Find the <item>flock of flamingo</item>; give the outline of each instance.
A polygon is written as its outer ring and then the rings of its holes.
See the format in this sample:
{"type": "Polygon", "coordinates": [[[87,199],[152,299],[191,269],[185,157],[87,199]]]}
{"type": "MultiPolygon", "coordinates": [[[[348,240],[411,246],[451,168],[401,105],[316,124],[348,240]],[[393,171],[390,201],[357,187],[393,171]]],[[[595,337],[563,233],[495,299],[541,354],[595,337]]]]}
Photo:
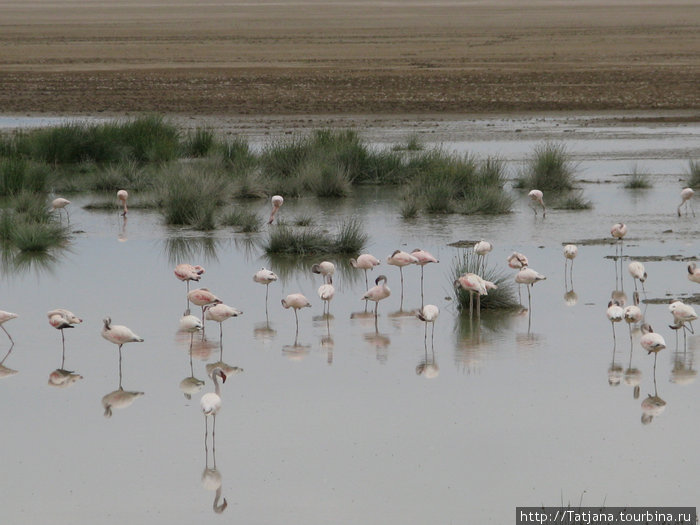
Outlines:
{"type": "MultiPolygon", "coordinates": [[[[190,289],[190,281],[198,282],[206,270],[200,266],[183,263],[176,266],[173,272],[176,278],[186,283],[186,309],[180,321],[180,330],[192,333],[204,330],[205,321],[219,322],[221,340],[223,336],[223,323],[228,319],[242,315],[242,311],[226,304],[207,288],[190,289]],[[201,317],[192,315],[189,308],[190,304],[201,307],[201,317]]],[[[643,291],[647,273],[641,262],[633,261],[627,266],[635,286],[633,305],[625,305],[624,293],[613,297],[607,307],[607,317],[611,323],[615,340],[615,324],[624,320],[628,324],[631,340],[633,324],[642,323],[640,344],[649,354],[654,353],[654,371],[656,367],[656,355],[666,347],[665,339],[645,322],[639,306],[638,280],[643,291]]],[[[426,338],[428,324],[432,325],[431,340],[434,336],[434,327],[439,314],[438,305],[424,304],[423,275],[425,265],[439,262],[434,256],[421,248],[410,252],[395,250],[386,260],[387,265],[399,267],[402,305],[404,284],[403,268],[409,265],[416,265],[421,267],[421,306],[415,313],[416,317],[425,323],[426,338]]],[[[364,271],[366,290],[359,299],[374,302],[374,318],[377,323],[379,303],[391,295],[386,275],[379,275],[374,281],[375,285],[370,287],[367,272],[380,265],[380,260],[368,252],[350,260],[351,266],[364,271]]],[[[470,293],[470,317],[474,315],[473,299],[475,295],[477,317],[481,309],[480,298],[498,286],[474,272],[462,274],[453,285],[470,293]]],[[[547,277],[529,267],[528,259],[523,253],[513,252],[507,259],[508,267],[518,270],[513,280],[519,285],[526,285],[528,294],[528,311],[531,311],[531,287],[547,277]]],[[[205,416],[216,415],[222,405],[219,380],[226,382],[227,368],[216,363],[207,370],[216,390],[201,396],[200,406],[205,416]]],[[[114,324],[109,316],[103,320],[102,337],[118,346],[121,390],[121,349],[124,344],[145,341],[128,327],[114,324]]],[[[311,271],[322,276],[323,282],[317,293],[323,304],[324,315],[328,315],[335,290],[333,283],[335,265],[328,260],[312,265],[311,271]]],[[[693,332],[692,323],[698,317],[693,307],[680,301],[675,301],[668,306],[673,318],[672,329],[693,332]]],[[[60,331],[65,357],[65,339],[63,331],[83,322],[83,320],[65,308],[51,309],[47,314],[50,326],[60,331]]],[[[281,299],[282,308],[294,310],[297,337],[299,332],[299,310],[312,306],[310,302],[302,293],[292,293],[281,299]]],[[[266,287],[265,306],[268,315],[269,286],[279,278],[272,270],[262,268],[252,275],[254,281],[266,287]]],[[[472,247],[477,257],[477,270],[485,271],[485,258],[494,248],[490,242],[482,240],[472,247]]],[[[622,259],[623,241],[628,227],[622,223],[612,225],[610,235],[617,241],[616,258],[622,259]]],[[[578,253],[577,245],[564,245],[565,273],[572,280],[573,263],[578,253]]],[[[542,216],[546,214],[543,192],[533,189],[529,194],[536,216],[538,207],[542,207],[542,216]]],[[[284,201],[280,195],[271,198],[272,208],[268,224],[272,224],[284,201]]],[[[683,206],[689,209],[694,190],[686,187],[681,193],[682,201],[677,210],[679,215],[683,206]]],[[[14,345],[13,339],[3,324],[17,317],[15,313],[0,311],[0,326],[14,345]]],[[[700,284],[700,270],[694,262],[688,265],[688,279],[700,284]]],[[[122,215],[126,217],[128,193],[124,190],[119,190],[117,197],[122,206],[122,215]]],[[[52,202],[52,210],[67,211],[68,199],[58,198],[52,202]]],[[[69,373],[54,377],[55,382],[74,380],[69,373]]],[[[105,415],[111,415],[110,406],[106,406],[105,415]]]]}

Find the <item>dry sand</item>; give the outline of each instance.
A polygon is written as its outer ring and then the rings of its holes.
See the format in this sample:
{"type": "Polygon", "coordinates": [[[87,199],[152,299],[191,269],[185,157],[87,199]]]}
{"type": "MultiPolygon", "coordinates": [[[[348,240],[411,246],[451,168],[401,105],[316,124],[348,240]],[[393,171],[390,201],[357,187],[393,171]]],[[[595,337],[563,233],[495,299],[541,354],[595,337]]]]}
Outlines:
{"type": "Polygon", "coordinates": [[[0,114],[36,113],[53,114],[126,114],[145,111],[184,115],[463,114],[569,110],[573,111],[691,109],[689,119],[696,120],[700,106],[700,3],[696,0],[663,1],[591,0],[392,1],[274,0],[239,1],[135,0],[13,0],[0,3],[0,114]]]}

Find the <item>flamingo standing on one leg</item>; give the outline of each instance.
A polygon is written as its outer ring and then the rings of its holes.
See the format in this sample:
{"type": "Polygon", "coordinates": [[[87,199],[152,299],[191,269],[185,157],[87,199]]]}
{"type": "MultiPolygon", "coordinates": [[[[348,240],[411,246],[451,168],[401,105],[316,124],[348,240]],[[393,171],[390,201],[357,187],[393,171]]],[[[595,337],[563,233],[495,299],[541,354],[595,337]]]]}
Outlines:
{"type": "MultiPolygon", "coordinates": [[[[612,237],[618,241],[616,245],[616,258],[617,256],[619,246],[620,273],[620,279],[622,280],[621,272],[622,272],[623,240],[628,230],[627,226],[622,222],[612,225],[610,232],[612,237]]],[[[616,284],[617,282],[618,270],[617,261],[615,259],[616,277],[616,284]]]]}
{"type": "Polygon", "coordinates": [[[624,317],[624,310],[617,300],[612,300],[608,303],[608,307],[606,313],[607,318],[611,321],[612,328],[614,340],[614,343],[616,343],[615,327],[615,323],[621,322],[624,317]]]}
{"type": "Polygon", "coordinates": [[[577,246],[573,244],[566,244],[563,251],[565,258],[565,282],[566,280],[566,272],[568,261],[571,261],[570,272],[569,272],[571,283],[573,289],[573,268],[574,260],[577,256],[578,250],[577,246]]]}
{"type": "Polygon", "coordinates": [[[5,322],[9,321],[18,317],[18,314],[0,310],[0,326],[6,334],[13,345],[14,342],[11,336],[7,331],[4,326],[3,326],[5,322]]]}
{"type": "MultiPolygon", "coordinates": [[[[529,263],[527,258],[524,254],[517,252],[513,252],[507,259],[508,266],[513,269],[519,270],[528,266],[529,263]]],[[[518,283],[519,301],[522,302],[521,291],[521,285],[518,283]]]]}
{"type": "Polygon", "coordinates": [[[128,211],[127,206],[128,193],[126,190],[122,189],[117,192],[117,197],[120,202],[121,202],[123,209],[121,215],[125,217],[126,216],[128,211]]]}
{"type": "Polygon", "coordinates": [[[528,194],[533,204],[533,211],[535,212],[535,216],[537,216],[537,210],[536,205],[538,204],[542,207],[543,213],[543,218],[546,217],[546,209],[545,205],[543,201],[543,192],[536,189],[532,189],[528,194]]]}
{"type": "MultiPolygon", "coordinates": [[[[125,326],[121,325],[112,325],[110,316],[102,320],[104,324],[101,333],[102,337],[114,344],[118,345],[119,357],[119,372],[120,376],[119,381],[120,389],[121,391],[121,368],[122,356],[121,349],[123,344],[133,342],[143,342],[144,339],[135,334],[132,330],[125,326]]],[[[107,412],[104,413],[107,417],[107,412]]]]}
{"type": "MultiPolygon", "coordinates": [[[[324,314],[330,314],[330,303],[334,296],[335,292],[332,282],[332,276],[328,274],[327,278],[327,282],[320,286],[317,291],[318,295],[323,302],[324,308],[324,314]]],[[[324,276],[324,281],[326,278],[324,276]]]]}
{"type": "Polygon", "coordinates": [[[402,271],[403,267],[412,264],[417,264],[418,260],[415,256],[404,251],[399,250],[395,250],[391,256],[387,257],[387,264],[399,267],[400,271],[401,291],[401,306],[403,303],[404,288],[403,283],[403,275],[402,271]]]}
{"type": "Polygon", "coordinates": [[[263,267],[259,270],[253,275],[253,281],[257,283],[262,284],[266,286],[266,319],[268,316],[268,302],[269,284],[277,280],[278,280],[278,276],[273,272],[263,267]]]}
{"type": "Polygon", "coordinates": [[[190,291],[189,286],[190,281],[198,281],[201,279],[201,275],[205,273],[204,267],[198,265],[194,266],[186,263],[183,263],[176,266],[174,270],[174,275],[180,280],[186,282],[186,292],[188,295],[190,291]]]}
{"type": "Polygon", "coordinates": [[[691,204],[690,205],[690,200],[694,194],[694,190],[688,186],[681,191],[681,197],[682,201],[677,209],[677,213],[680,218],[681,214],[681,209],[685,204],[686,210],[686,216],[687,214],[689,206],[692,212],[694,218],[695,214],[691,204]]]}
{"type": "Polygon", "coordinates": [[[650,354],[653,352],[655,356],[654,365],[654,374],[655,376],[656,364],[656,359],[658,352],[666,348],[665,339],[659,334],[652,331],[651,325],[644,323],[641,328],[642,334],[640,341],[641,346],[650,354]]]}
{"type": "Polygon", "coordinates": [[[280,300],[282,305],[285,309],[293,308],[295,314],[296,328],[296,332],[298,336],[298,316],[297,311],[302,308],[311,307],[311,304],[302,293],[296,293],[287,295],[284,299],[280,300]]]}
{"type": "Polygon", "coordinates": [[[387,277],[384,275],[380,275],[375,280],[375,286],[366,291],[366,293],[362,296],[361,300],[369,300],[375,302],[375,323],[378,316],[378,305],[380,301],[390,296],[391,291],[387,285],[387,277]]]}
{"type": "Polygon", "coordinates": [[[223,383],[225,383],[227,377],[223,370],[220,367],[216,367],[208,374],[214,383],[215,388],[215,392],[209,392],[203,395],[200,400],[200,406],[205,417],[210,415],[215,416],[221,408],[222,404],[220,386],[217,380],[218,376],[221,378],[223,383]]]}
{"type": "MultiPolygon", "coordinates": [[[[51,326],[61,331],[63,354],[65,359],[65,347],[64,328],[73,328],[75,324],[79,324],[83,322],[82,320],[69,311],[64,309],[54,309],[49,311],[47,315],[51,326]]],[[[63,368],[64,361],[60,367],[63,368]]]]}
{"type": "Polygon", "coordinates": [[[416,315],[419,319],[425,323],[424,342],[427,340],[427,327],[428,323],[432,323],[431,334],[431,344],[434,344],[434,330],[435,322],[439,315],[439,308],[435,305],[430,304],[425,306],[421,309],[416,311],[416,315]]]}
{"type": "Polygon", "coordinates": [[[64,198],[57,198],[52,201],[52,207],[50,211],[59,210],[59,218],[60,216],[60,210],[65,209],[67,217],[67,222],[70,222],[68,209],[66,208],[70,203],[70,201],[64,198]]]}
{"type": "Polygon", "coordinates": [[[367,270],[372,270],[376,266],[380,265],[380,262],[377,258],[370,254],[362,254],[356,258],[358,259],[351,258],[350,261],[351,265],[355,268],[358,268],[364,270],[366,283],[366,290],[370,289],[369,288],[368,283],[367,270]]]}
{"type": "Polygon", "coordinates": [[[312,265],[311,269],[312,273],[316,274],[320,274],[323,278],[325,284],[326,277],[334,275],[335,271],[335,266],[332,262],[328,261],[323,261],[323,262],[312,265]]]}
{"type": "Polygon", "coordinates": [[[426,264],[433,263],[439,263],[439,261],[432,255],[428,252],[424,250],[416,248],[411,253],[417,260],[416,264],[420,265],[421,269],[421,307],[422,309],[424,304],[423,281],[423,269],[426,264]]]}
{"type": "Polygon", "coordinates": [[[283,204],[284,200],[282,196],[278,195],[274,195],[271,199],[272,209],[271,214],[268,221],[268,225],[273,223],[275,216],[283,204]]]}
{"type": "Polygon", "coordinates": [[[218,322],[220,326],[220,341],[222,338],[223,333],[222,330],[222,322],[232,317],[237,317],[243,314],[243,312],[237,309],[222,303],[216,303],[214,304],[208,304],[203,307],[206,320],[212,320],[218,322]]]}
{"type": "Polygon", "coordinates": [[[532,309],[531,308],[531,295],[530,288],[537,282],[541,280],[545,280],[547,278],[545,276],[528,267],[521,269],[515,277],[515,282],[519,284],[523,284],[527,285],[528,295],[528,310],[532,309]]]}

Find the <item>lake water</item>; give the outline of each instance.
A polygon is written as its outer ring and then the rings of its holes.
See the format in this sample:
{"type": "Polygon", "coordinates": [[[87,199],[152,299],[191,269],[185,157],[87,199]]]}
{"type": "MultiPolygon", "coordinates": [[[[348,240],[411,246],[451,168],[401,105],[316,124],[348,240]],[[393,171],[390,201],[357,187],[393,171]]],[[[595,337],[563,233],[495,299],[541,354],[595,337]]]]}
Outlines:
{"type": "MultiPolygon", "coordinates": [[[[696,124],[582,125],[523,118],[515,124],[496,119],[473,122],[469,141],[456,123],[444,124],[437,141],[446,149],[503,156],[514,174],[519,164],[543,138],[564,140],[578,164],[583,191],[594,207],[589,211],[548,210],[546,219],[534,216],[524,194],[518,194],[513,214],[495,217],[441,216],[402,221],[395,189],[366,189],[343,201],[287,198],[280,214],[286,219],[310,213],[328,229],[352,213],[363,217],[370,239],[366,250],[383,260],[396,249],[426,248],[441,261],[425,267],[425,301],[440,306],[433,345],[424,343],[424,325],[410,313],[420,305],[419,268],[406,267],[404,303],[400,309],[399,270],[384,263],[369,276],[386,275],[393,295],[379,305],[378,321],[363,314],[364,274],[338,265],[330,320],[324,319],[316,291],[322,280],[304,263],[295,269],[267,259],[258,246],[267,233],[252,237],[223,229],[210,235],[166,228],[158,214],[133,209],[125,222],[117,213],[84,211],[92,196],[71,197],[72,243],[51,262],[3,261],[1,308],[20,315],[4,325],[14,338],[14,346],[0,333],[1,364],[19,372],[0,379],[3,431],[2,522],[67,524],[178,523],[212,520],[251,524],[406,523],[512,523],[516,506],[563,505],[696,506],[699,482],[700,388],[695,371],[700,335],[676,336],[668,306],[652,300],[690,297],[700,289],[687,279],[687,259],[698,257],[698,216],[675,216],[689,159],[700,159],[700,129],[696,124]],[[452,264],[461,251],[448,243],[484,238],[495,244],[487,262],[509,272],[504,259],[516,249],[548,279],[533,286],[531,312],[482,316],[481,323],[459,314],[452,301],[452,264]],[[641,348],[637,329],[630,340],[625,323],[616,326],[616,345],[605,312],[616,283],[613,244],[580,242],[573,272],[574,295],[565,286],[562,243],[608,238],[612,223],[627,222],[624,256],[642,258],[647,270],[645,318],[668,342],[656,361],[641,348]],[[224,322],[221,347],[217,323],[207,322],[206,339],[176,332],[185,303],[185,286],[171,272],[179,261],[206,267],[201,283],[244,314],[224,322]],[[120,387],[144,394],[106,418],[103,397],[120,389],[118,348],[99,336],[105,316],[136,331],[146,342],[124,345],[120,387]],[[222,388],[223,406],[216,419],[215,450],[198,403],[201,395],[214,389],[204,367],[220,359],[245,371],[230,375],[222,388]],[[46,311],[66,307],[85,321],[66,333],[64,368],[83,376],[68,388],[48,386],[49,374],[62,366],[61,334],[47,324],[46,311]],[[293,312],[282,309],[279,299],[294,291],[306,294],[313,306],[300,311],[297,337],[293,312]],[[635,165],[652,176],[652,190],[624,190],[622,173],[630,173],[635,165]],[[265,288],[251,281],[253,273],[264,265],[282,276],[269,287],[269,321],[265,313],[265,288]],[[191,375],[206,383],[187,400],[179,384],[191,375]]],[[[623,260],[623,288],[631,302],[634,285],[623,260]]],[[[383,143],[376,128],[369,135],[378,146],[383,143]]],[[[395,129],[386,144],[403,134],[395,129]]],[[[270,212],[261,200],[260,216],[270,212]]]]}

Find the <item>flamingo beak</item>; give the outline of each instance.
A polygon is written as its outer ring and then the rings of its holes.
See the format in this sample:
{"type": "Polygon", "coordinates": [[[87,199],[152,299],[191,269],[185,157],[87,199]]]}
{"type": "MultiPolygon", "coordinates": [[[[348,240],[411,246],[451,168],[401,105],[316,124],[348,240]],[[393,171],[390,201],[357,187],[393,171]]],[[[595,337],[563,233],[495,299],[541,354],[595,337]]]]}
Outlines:
{"type": "Polygon", "coordinates": [[[225,383],[227,378],[226,374],[222,371],[220,371],[219,374],[222,379],[222,382],[225,383]]]}

